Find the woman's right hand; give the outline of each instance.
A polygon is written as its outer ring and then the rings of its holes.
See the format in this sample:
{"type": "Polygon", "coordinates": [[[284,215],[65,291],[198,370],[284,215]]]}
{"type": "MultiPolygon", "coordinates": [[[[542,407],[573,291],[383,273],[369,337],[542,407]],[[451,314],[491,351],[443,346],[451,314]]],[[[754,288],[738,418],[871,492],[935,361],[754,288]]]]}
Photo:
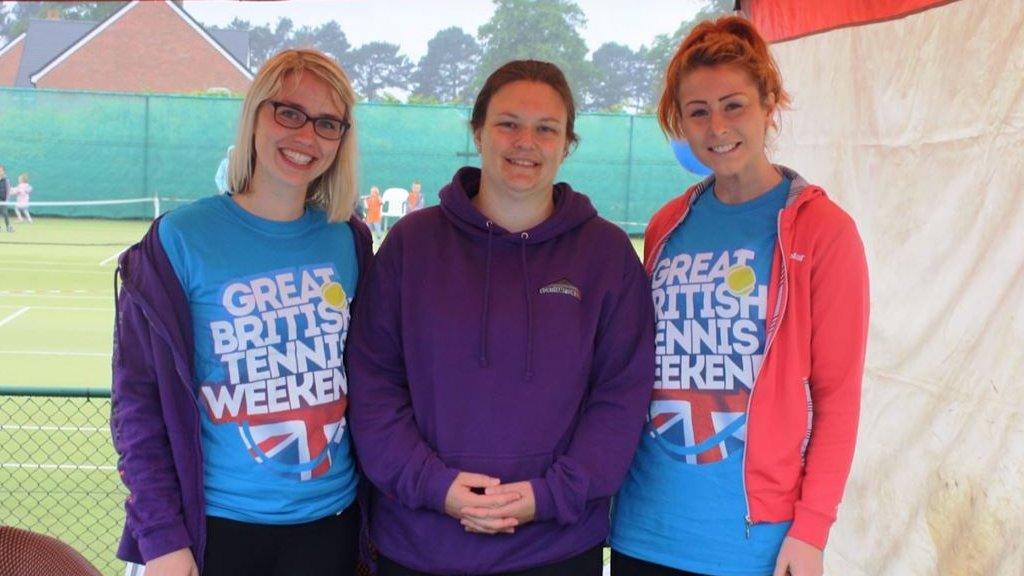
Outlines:
{"type": "Polygon", "coordinates": [[[145,568],[145,576],[199,576],[199,572],[190,548],[183,548],[153,559],[146,563],[145,568]]]}

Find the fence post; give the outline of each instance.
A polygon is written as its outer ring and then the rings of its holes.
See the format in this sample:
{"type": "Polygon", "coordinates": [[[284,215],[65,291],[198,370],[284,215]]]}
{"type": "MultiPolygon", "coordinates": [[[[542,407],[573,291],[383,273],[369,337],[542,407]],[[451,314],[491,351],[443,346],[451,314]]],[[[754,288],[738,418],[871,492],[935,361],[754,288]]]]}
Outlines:
{"type": "MultiPolygon", "coordinates": [[[[634,135],[635,114],[629,114],[629,138],[626,177],[627,178],[626,187],[625,203],[624,212],[622,220],[627,223],[632,222],[630,215],[630,205],[631,189],[633,185],[632,175],[632,171],[634,159],[633,157],[634,135]]],[[[629,224],[626,224],[627,233],[630,233],[629,224]]]]}
{"type": "MultiPolygon", "coordinates": [[[[143,158],[143,197],[149,196],[149,153],[150,111],[150,95],[145,95],[144,123],[143,158]]],[[[154,218],[160,214],[158,212],[154,218]]]]}

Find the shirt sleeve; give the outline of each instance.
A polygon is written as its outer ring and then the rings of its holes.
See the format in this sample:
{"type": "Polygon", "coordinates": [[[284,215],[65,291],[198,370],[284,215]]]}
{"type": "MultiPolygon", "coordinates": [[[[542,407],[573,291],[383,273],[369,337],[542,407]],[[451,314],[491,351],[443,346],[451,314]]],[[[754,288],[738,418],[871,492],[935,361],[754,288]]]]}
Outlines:
{"type": "Polygon", "coordinates": [[[352,331],[349,339],[348,374],[353,384],[349,392],[349,413],[352,435],[366,475],[379,490],[411,509],[429,509],[443,513],[446,494],[458,472],[448,467],[423,438],[415,422],[402,349],[400,309],[400,275],[398,263],[402,248],[401,238],[394,231],[386,240],[369,268],[365,282],[359,288],[359,305],[354,309],[352,331]]]}
{"type": "Polygon", "coordinates": [[[155,349],[169,346],[152,332],[139,307],[128,297],[122,295],[119,299],[113,366],[111,425],[114,446],[118,456],[117,468],[121,479],[129,491],[126,502],[127,526],[138,543],[142,557],[146,561],[192,545],[185,525],[180,486],[171,455],[172,451],[164,422],[155,366],[155,349]]]}
{"type": "Polygon", "coordinates": [[[654,310],[647,277],[631,246],[627,246],[626,262],[620,288],[609,294],[598,329],[589,386],[590,390],[583,412],[566,453],[558,457],[542,478],[530,480],[535,496],[537,521],[552,520],[565,525],[579,522],[589,501],[611,497],[617,491],[629,467],[638,444],[654,381],[654,310]]]}
{"type": "Polygon", "coordinates": [[[788,534],[823,550],[850,472],[856,440],[869,318],[869,290],[867,264],[862,242],[854,224],[847,215],[847,220],[838,233],[823,242],[823,248],[814,255],[814,266],[811,273],[811,366],[809,385],[812,403],[812,430],[806,453],[805,470],[800,499],[795,503],[794,521],[788,534]]]}

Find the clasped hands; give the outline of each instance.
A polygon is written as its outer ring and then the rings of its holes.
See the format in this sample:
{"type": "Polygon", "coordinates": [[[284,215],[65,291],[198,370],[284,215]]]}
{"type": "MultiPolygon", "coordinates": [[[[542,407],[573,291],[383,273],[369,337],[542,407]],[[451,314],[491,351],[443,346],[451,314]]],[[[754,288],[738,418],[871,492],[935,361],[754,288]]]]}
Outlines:
{"type": "Polygon", "coordinates": [[[447,514],[459,520],[468,532],[487,534],[513,534],[517,526],[530,522],[536,517],[536,505],[531,484],[527,481],[504,484],[499,479],[476,473],[460,472],[448,490],[445,500],[445,510],[447,514]]]}

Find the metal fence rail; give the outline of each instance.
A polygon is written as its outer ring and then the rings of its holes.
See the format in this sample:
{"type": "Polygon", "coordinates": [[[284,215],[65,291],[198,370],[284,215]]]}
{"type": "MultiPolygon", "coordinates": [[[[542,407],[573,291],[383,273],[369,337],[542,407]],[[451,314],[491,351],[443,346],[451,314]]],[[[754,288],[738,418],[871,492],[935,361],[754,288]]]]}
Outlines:
{"type": "Polygon", "coordinates": [[[109,430],[110,392],[104,389],[45,389],[0,387],[0,521],[5,524],[51,535],[70,544],[105,574],[123,574],[125,564],[114,557],[124,518],[123,503],[127,493],[119,479],[109,430]]]}

